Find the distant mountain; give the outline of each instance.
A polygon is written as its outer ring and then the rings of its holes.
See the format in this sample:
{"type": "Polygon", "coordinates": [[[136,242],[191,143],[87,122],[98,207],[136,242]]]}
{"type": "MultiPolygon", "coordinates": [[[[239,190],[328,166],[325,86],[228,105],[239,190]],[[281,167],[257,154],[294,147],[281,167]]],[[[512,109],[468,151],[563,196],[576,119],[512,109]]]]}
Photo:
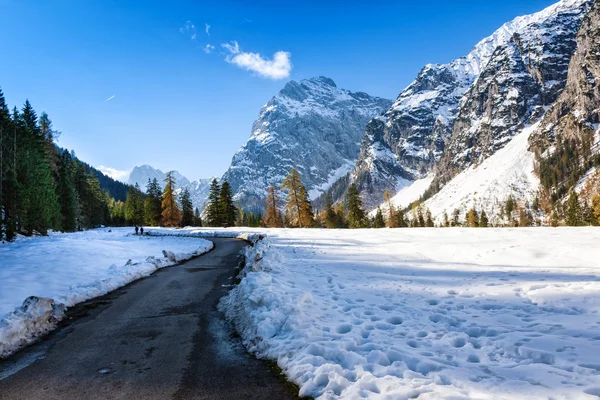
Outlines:
{"type": "Polygon", "coordinates": [[[355,93],[337,87],[333,80],[323,76],[299,81],[291,81],[263,107],[258,118],[253,124],[251,137],[235,154],[229,168],[223,177],[231,184],[235,198],[244,208],[261,209],[269,185],[279,186],[292,167],[300,172],[311,198],[316,198],[327,189],[340,177],[352,170],[359,151],[362,134],[368,121],[390,107],[391,101],[359,92],[355,93]]]}
{"type": "Polygon", "coordinates": [[[213,180],[218,178],[212,177],[210,178],[200,179],[193,181],[187,185],[176,190],[177,196],[185,187],[189,190],[191,199],[194,206],[194,208],[198,208],[202,212],[205,206],[208,199],[210,184],[213,180]]]}
{"type": "MultiPolygon", "coordinates": [[[[148,181],[156,178],[163,188],[165,187],[164,179],[166,178],[166,174],[159,169],[156,169],[148,165],[144,165],[140,166],[137,166],[133,168],[128,179],[128,183],[134,187],[137,183],[141,190],[145,192],[148,181]]],[[[190,184],[189,180],[178,172],[174,170],[174,175],[176,187],[182,187],[190,184]]]]}

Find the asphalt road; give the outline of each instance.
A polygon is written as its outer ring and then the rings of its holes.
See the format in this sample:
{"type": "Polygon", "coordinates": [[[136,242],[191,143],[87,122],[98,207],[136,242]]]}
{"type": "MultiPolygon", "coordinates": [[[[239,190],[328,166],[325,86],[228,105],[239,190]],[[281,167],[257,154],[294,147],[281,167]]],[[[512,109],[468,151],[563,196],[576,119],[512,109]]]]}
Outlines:
{"type": "Polygon", "coordinates": [[[216,308],[219,298],[226,293],[233,281],[234,269],[238,263],[238,253],[245,243],[235,239],[213,239],[217,247],[209,253],[180,265],[167,268],[112,293],[74,308],[69,313],[72,319],[43,341],[0,363],[0,399],[241,399],[296,399],[289,386],[265,363],[247,354],[243,346],[216,308]]]}

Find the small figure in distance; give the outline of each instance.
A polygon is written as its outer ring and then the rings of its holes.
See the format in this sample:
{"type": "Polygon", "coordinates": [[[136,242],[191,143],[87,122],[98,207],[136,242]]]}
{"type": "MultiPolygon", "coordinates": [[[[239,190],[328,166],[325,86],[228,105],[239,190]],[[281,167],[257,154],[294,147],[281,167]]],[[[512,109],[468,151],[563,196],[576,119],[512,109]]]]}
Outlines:
{"type": "Polygon", "coordinates": [[[137,236],[139,232],[139,228],[136,224],[135,229],[135,233],[137,236]]]}
{"type": "Polygon", "coordinates": [[[140,233],[143,237],[144,233],[144,228],[142,227],[140,227],[140,233]]]}

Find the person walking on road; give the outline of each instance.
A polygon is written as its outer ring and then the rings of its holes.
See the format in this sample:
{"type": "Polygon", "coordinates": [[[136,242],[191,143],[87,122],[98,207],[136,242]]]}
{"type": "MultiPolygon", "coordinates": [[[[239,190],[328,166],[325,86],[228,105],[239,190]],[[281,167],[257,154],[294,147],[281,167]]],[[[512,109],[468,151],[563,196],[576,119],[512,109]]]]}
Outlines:
{"type": "Polygon", "coordinates": [[[137,236],[139,232],[139,228],[136,224],[135,229],[135,233],[137,236]]]}

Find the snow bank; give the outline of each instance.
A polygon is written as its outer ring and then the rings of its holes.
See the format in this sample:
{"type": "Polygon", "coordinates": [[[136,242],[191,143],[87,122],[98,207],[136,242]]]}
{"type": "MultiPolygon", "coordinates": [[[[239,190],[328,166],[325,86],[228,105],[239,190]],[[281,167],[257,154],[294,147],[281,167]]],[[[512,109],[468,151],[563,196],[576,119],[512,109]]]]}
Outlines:
{"type": "Polygon", "coordinates": [[[64,317],[64,308],[103,295],[136,280],[151,274],[160,268],[167,267],[209,251],[213,246],[213,242],[192,238],[154,238],[130,235],[131,228],[105,229],[67,234],[54,234],[48,237],[24,238],[0,247],[0,316],[4,316],[0,321],[0,358],[5,357],[49,331],[64,317]],[[25,297],[25,303],[19,305],[25,297]]]}
{"type": "Polygon", "coordinates": [[[176,237],[199,238],[208,237],[235,238],[245,240],[252,243],[256,242],[264,237],[264,229],[240,228],[201,228],[187,227],[182,229],[166,228],[153,228],[146,233],[150,236],[161,237],[176,237]]]}
{"type": "Polygon", "coordinates": [[[300,386],[300,394],[322,399],[346,398],[493,399],[591,399],[600,392],[600,247],[600,230],[591,228],[526,229],[425,229],[347,231],[325,230],[267,230],[267,238],[246,251],[247,264],[243,281],[221,300],[220,307],[236,326],[249,350],[261,357],[276,360],[289,379],[300,386]]]}

